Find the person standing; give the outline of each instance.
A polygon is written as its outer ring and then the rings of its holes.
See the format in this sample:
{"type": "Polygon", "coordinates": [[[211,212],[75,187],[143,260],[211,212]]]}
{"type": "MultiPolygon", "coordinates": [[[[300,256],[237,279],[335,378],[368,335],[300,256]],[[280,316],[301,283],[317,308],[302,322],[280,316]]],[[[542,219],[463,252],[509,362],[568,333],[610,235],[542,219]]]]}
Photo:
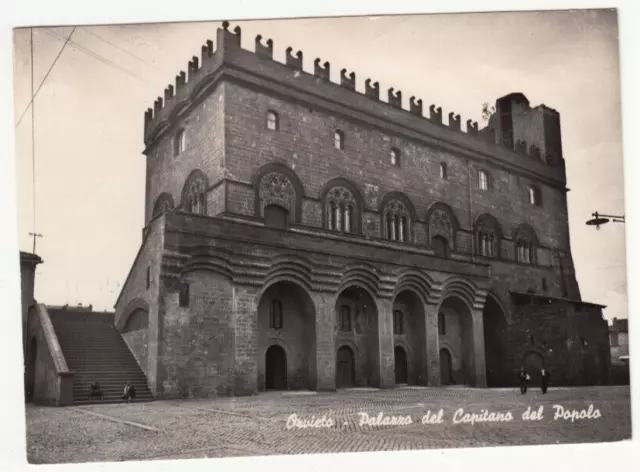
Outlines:
{"type": "Polygon", "coordinates": [[[519,376],[520,389],[522,394],[526,394],[528,386],[528,382],[530,378],[528,374],[525,371],[523,367],[521,367],[521,369],[518,378],[519,376]]]}
{"type": "Polygon", "coordinates": [[[543,394],[546,394],[548,388],[550,376],[549,371],[542,367],[541,372],[541,389],[543,394]]]}

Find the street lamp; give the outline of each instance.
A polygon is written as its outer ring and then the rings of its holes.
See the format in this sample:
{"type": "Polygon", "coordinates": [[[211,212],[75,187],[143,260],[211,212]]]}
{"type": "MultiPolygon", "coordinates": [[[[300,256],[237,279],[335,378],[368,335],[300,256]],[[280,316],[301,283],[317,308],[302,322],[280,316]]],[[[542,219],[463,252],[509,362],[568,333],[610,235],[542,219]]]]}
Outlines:
{"type": "Polygon", "coordinates": [[[610,221],[614,222],[625,223],[625,216],[599,214],[596,210],[596,212],[592,213],[593,218],[587,221],[586,220],[586,225],[592,226],[596,226],[596,229],[599,230],[601,225],[608,223],[610,221]]]}

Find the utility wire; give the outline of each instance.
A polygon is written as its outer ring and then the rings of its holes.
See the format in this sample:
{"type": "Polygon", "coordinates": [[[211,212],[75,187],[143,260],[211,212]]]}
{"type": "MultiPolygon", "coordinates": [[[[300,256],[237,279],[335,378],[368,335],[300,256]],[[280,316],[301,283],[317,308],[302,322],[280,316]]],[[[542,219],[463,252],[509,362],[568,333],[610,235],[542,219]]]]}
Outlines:
{"type": "Polygon", "coordinates": [[[120,46],[106,39],[94,32],[86,28],[81,27],[84,31],[117,49],[135,59],[149,67],[154,69],[159,72],[163,72],[159,68],[147,62],[143,59],[120,46]]]}
{"type": "MultiPolygon", "coordinates": [[[[52,70],[54,66],[64,50],[66,46],[70,41],[71,36],[75,31],[76,27],[74,27],[70,34],[65,40],[65,42],[55,59],[51,65],[35,94],[34,95],[32,89],[32,97],[29,103],[17,122],[15,127],[17,128],[31,105],[33,104],[35,97],[41,89],[52,70]]],[[[32,82],[33,80],[33,32],[31,29],[31,43],[32,65],[32,82]]]]}
{"type": "MultiPolygon", "coordinates": [[[[32,175],[33,209],[33,233],[36,234],[36,199],[35,154],[35,110],[34,97],[35,99],[34,90],[34,58],[33,35],[33,28],[30,28],[30,38],[31,86],[31,93],[32,97],[30,102],[32,123],[31,129],[32,145],[32,175]]],[[[35,235],[34,237],[34,255],[35,253],[35,235]]],[[[50,69],[51,70],[56,61],[54,61],[50,69]]],[[[64,49],[64,45],[60,52],[64,49]]],[[[42,83],[44,83],[45,77],[42,83]]],[[[19,125],[19,121],[16,126],[19,125]]]]}
{"type": "MultiPolygon", "coordinates": [[[[113,62],[83,46],[73,41],[68,41],[74,48],[84,53],[109,66],[119,70],[124,73],[145,83],[149,84],[149,81],[139,76],[125,68],[113,62]]],[[[45,30],[45,32],[58,39],[62,39],[58,34],[50,30],[45,30]]]]}

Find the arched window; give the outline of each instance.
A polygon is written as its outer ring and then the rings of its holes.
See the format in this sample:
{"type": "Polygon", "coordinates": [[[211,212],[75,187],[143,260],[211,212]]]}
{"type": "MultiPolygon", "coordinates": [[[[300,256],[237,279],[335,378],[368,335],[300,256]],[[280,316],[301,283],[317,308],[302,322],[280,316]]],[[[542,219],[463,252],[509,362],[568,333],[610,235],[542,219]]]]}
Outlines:
{"type": "Polygon", "coordinates": [[[502,235],[499,225],[493,217],[487,214],[483,214],[477,219],[475,230],[475,235],[476,253],[482,257],[495,258],[500,258],[500,242],[502,235]]]}
{"type": "Polygon", "coordinates": [[[393,313],[393,326],[394,334],[401,335],[403,334],[403,315],[402,311],[396,309],[393,313]]]}
{"type": "Polygon", "coordinates": [[[401,154],[398,148],[392,148],[390,152],[390,161],[392,165],[396,167],[400,167],[401,163],[401,154]]]}
{"type": "Polygon", "coordinates": [[[444,180],[445,180],[448,178],[447,173],[447,164],[445,163],[441,163],[440,166],[440,178],[444,180]]]}
{"type": "Polygon", "coordinates": [[[274,299],[271,302],[269,316],[269,329],[282,329],[283,325],[282,301],[274,299]]]}
{"type": "Polygon", "coordinates": [[[539,188],[531,185],[527,187],[528,200],[531,205],[537,206],[541,206],[542,203],[541,198],[541,193],[539,188]]]}
{"type": "Polygon", "coordinates": [[[352,192],[345,187],[339,186],[334,186],[327,192],[325,208],[327,227],[329,230],[347,233],[353,233],[355,227],[354,216],[356,213],[357,202],[352,192]]]}
{"type": "Polygon", "coordinates": [[[446,333],[445,317],[444,313],[440,312],[438,314],[438,331],[439,335],[445,335],[446,333]]]}
{"type": "Polygon", "coordinates": [[[482,170],[481,169],[478,173],[478,184],[480,189],[485,191],[489,191],[491,188],[491,180],[490,176],[486,171],[482,170]]]}
{"type": "Polygon", "coordinates": [[[191,182],[187,191],[187,203],[186,212],[202,215],[206,214],[206,207],[205,192],[206,190],[204,180],[201,178],[196,178],[191,182]]]}
{"type": "Polygon", "coordinates": [[[431,246],[434,251],[435,255],[439,257],[449,257],[449,243],[445,237],[438,235],[432,238],[431,246]]]}
{"type": "Polygon", "coordinates": [[[335,148],[340,150],[344,149],[345,140],[345,136],[343,132],[337,129],[334,133],[334,146],[335,148]]]}
{"type": "Polygon", "coordinates": [[[530,242],[525,240],[520,240],[516,243],[517,255],[517,261],[521,263],[528,264],[532,264],[533,260],[533,250],[532,246],[530,242]]]}
{"type": "Polygon", "coordinates": [[[383,220],[385,223],[383,238],[393,241],[407,242],[411,240],[410,214],[404,203],[402,201],[395,199],[390,199],[384,207],[383,216],[383,220]]]}
{"type": "Polygon", "coordinates": [[[282,207],[278,205],[273,204],[271,205],[267,205],[264,210],[264,218],[265,226],[272,228],[282,229],[286,229],[288,220],[288,214],[287,210],[282,207]]]}
{"type": "Polygon", "coordinates": [[[279,119],[277,114],[273,111],[268,111],[267,114],[267,128],[270,130],[275,131],[279,129],[279,119]]]}
{"type": "Polygon", "coordinates": [[[517,229],[515,233],[516,259],[517,262],[525,264],[535,264],[536,257],[535,259],[537,244],[537,237],[533,228],[526,224],[521,224],[517,229]]]}
{"type": "Polygon", "coordinates": [[[152,213],[152,218],[160,214],[168,212],[173,209],[173,200],[170,194],[166,193],[162,193],[156,200],[152,213]]]}
{"type": "Polygon", "coordinates": [[[350,332],[352,328],[351,327],[351,311],[350,307],[345,305],[341,307],[340,312],[340,331],[346,332],[350,332]]]}
{"type": "Polygon", "coordinates": [[[187,142],[186,137],[186,132],[184,129],[180,129],[176,134],[174,140],[174,156],[178,156],[181,153],[186,149],[187,142]]]}

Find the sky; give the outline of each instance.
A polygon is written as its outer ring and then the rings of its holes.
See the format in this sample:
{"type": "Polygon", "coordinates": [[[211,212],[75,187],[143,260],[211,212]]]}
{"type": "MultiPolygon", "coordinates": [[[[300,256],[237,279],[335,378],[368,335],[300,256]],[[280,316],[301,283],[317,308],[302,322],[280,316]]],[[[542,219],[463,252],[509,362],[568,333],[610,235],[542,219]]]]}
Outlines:
{"type": "MultiPolygon", "coordinates": [[[[305,70],[311,71],[315,56],[331,62],[332,81],[338,81],[341,68],[356,72],[359,92],[368,76],[380,82],[381,91],[391,87],[402,90],[405,108],[411,95],[442,107],[445,116],[452,111],[481,123],[482,104],[512,92],[523,92],[534,106],[543,103],[560,112],[569,191],[568,196],[572,251],[583,300],[607,305],[604,314],[607,319],[627,317],[624,224],[608,224],[597,230],[584,224],[593,212],[624,214],[624,200],[617,17],[614,10],[398,16],[231,22],[242,26],[242,47],[252,50],[256,33],[274,40],[274,59],[283,62],[286,47],[304,50],[305,70]]],[[[34,174],[31,109],[25,114],[16,130],[16,161],[20,250],[31,251],[33,242],[28,233],[34,231],[34,180],[35,184],[35,230],[44,236],[37,241],[37,252],[44,260],[36,274],[36,299],[47,304],[92,304],[95,309],[112,310],[141,242],[144,213],[145,159],[143,153],[143,113],[173,80],[208,39],[214,40],[219,22],[104,26],[58,27],[33,29],[34,83],[38,87],[71,32],[71,41],[60,55],[35,100],[35,170],[34,174]]],[[[19,120],[31,99],[30,30],[15,30],[15,115],[19,120]]]]}

